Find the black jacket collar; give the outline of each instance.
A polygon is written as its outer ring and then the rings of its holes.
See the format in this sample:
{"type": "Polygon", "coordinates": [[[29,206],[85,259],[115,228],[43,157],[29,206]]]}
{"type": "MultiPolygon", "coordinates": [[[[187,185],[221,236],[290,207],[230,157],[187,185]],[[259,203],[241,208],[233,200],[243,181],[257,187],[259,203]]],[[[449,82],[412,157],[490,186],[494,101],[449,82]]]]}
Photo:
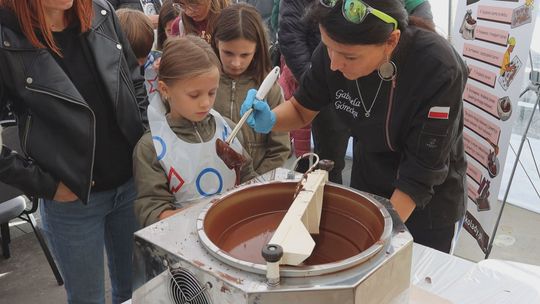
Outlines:
{"type": "Polygon", "coordinates": [[[31,50],[36,48],[25,38],[23,39],[24,35],[23,34],[17,18],[13,12],[4,8],[0,8],[0,48],[14,50],[31,50]]]}

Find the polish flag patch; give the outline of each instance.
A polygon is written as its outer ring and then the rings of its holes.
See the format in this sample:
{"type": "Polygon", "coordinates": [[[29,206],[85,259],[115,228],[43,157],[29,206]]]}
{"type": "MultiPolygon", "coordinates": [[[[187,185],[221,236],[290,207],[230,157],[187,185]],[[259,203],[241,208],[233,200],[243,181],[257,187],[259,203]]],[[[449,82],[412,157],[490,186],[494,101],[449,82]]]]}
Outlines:
{"type": "Polygon", "coordinates": [[[429,110],[428,117],[428,118],[435,119],[448,119],[449,117],[449,115],[450,107],[433,107],[429,110]]]}

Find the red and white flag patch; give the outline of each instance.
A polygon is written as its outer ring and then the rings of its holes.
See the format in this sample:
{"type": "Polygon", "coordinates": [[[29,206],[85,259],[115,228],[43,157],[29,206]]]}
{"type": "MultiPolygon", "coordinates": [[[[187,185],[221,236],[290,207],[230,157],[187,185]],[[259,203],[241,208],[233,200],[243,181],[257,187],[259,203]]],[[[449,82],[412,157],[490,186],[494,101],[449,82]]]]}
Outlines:
{"type": "Polygon", "coordinates": [[[435,119],[448,119],[449,117],[449,115],[450,107],[439,107],[435,106],[437,107],[433,107],[429,110],[428,117],[428,118],[435,119]]]}

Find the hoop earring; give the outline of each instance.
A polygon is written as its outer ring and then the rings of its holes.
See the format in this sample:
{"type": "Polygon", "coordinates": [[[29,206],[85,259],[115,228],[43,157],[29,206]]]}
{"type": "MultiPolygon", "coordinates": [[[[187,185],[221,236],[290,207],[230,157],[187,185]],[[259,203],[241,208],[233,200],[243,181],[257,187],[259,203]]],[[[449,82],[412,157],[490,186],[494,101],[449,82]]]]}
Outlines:
{"type": "Polygon", "coordinates": [[[396,78],[397,72],[397,68],[394,62],[390,60],[387,57],[387,61],[380,65],[377,71],[380,78],[384,81],[391,81],[396,78]]]}

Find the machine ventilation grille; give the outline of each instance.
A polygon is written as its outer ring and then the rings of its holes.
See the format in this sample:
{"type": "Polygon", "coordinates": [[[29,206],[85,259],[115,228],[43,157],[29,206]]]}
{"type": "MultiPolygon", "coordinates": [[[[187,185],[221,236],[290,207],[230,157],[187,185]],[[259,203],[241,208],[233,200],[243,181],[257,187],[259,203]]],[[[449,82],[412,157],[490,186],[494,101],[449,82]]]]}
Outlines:
{"type": "Polygon", "coordinates": [[[172,301],[176,304],[212,304],[207,290],[213,286],[208,281],[204,286],[200,284],[194,276],[194,275],[184,268],[170,268],[169,270],[171,278],[170,277],[169,292],[172,301]]]}

